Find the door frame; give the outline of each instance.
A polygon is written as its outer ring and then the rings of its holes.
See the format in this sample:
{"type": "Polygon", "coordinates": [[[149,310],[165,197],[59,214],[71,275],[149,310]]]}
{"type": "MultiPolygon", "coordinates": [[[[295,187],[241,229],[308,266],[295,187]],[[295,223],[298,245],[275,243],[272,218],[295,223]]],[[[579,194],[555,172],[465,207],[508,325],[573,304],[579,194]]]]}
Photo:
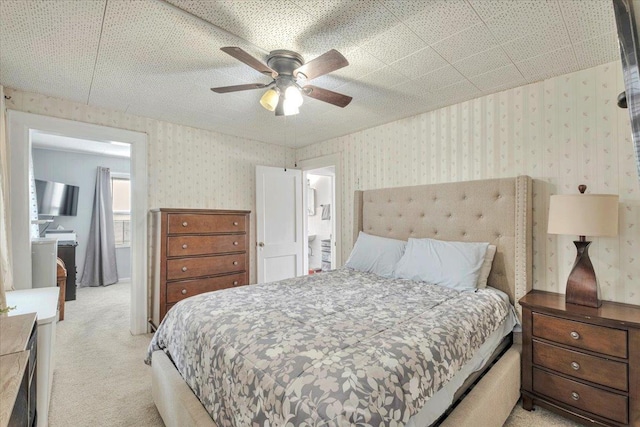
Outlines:
{"type": "MultiPolygon", "coordinates": [[[[326,167],[334,166],[334,205],[333,209],[334,217],[334,235],[335,243],[336,265],[331,268],[336,268],[343,265],[342,252],[342,156],[340,152],[332,154],[313,158],[298,160],[295,165],[303,171],[303,180],[306,180],[306,175],[307,171],[326,167]]],[[[304,240],[308,239],[308,216],[303,214],[303,226],[304,240]]],[[[303,184],[303,203],[306,204],[307,196],[307,186],[303,184]]],[[[304,245],[304,259],[308,266],[308,245],[304,245]]],[[[308,275],[308,267],[303,273],[308,275]]],[[[303,210],[306,212],[306,205],[303,210]]]]}
{"type": "Polygon", "coordinates": [[[132,334],[142,334],[147,332],[147,236],[148,185],[147,162],[147,134],[116,128],[12,110],[7,110],[8,143],[10,150],[10,217],[14,284],[16,289],[28,289],[32,287],[29,199],[29,162],[31,154],[31,131],[42,131],[82,139],[102,141],[116,141],[131,144],[131,162],[132,204],[131,221],[133,228],[131,243],[132,264],[130,314],[130,329],[132,334]]]}

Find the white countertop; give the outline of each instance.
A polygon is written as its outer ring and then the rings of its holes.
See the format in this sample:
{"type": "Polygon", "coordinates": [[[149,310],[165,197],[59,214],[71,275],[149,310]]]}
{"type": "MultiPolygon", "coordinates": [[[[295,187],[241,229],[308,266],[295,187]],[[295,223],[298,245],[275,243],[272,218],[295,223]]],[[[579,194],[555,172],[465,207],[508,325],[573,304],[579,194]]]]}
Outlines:
{"type": "Polygon", "coordinates": [[[56,321],[57,317],[58,300],[59,296],[59,287],[44,287],[30,289],[10,291],[6,292],[6,296],[7,306],[16,308],[10,311],[8,315],[11,316],[29,313],[37,313],[37,321],[39,325],[56,321]]]}

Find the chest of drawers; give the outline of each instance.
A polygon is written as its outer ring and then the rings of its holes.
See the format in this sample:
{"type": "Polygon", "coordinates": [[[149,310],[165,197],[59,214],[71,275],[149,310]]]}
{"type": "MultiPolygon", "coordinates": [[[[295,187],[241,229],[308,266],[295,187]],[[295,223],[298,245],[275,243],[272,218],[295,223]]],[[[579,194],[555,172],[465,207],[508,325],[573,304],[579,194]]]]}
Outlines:
{"type": "Polygon", "coordinates": [[[150,282],[150,293],[152,297],[152,321],[157,326],[172,306],[183,299],[199,294],[249,284],[249,242],[250,211],[173,209],[159,209],[151,211],[151,249],[152,253],[150,282]]]}
{"type": "Polygon", "coordinates": [[[595,308],[566,304],[562,295],[534,290],[520,300],[523,312],[522,395],[524,408],[530,410],[536,405],[558,412],[576,421],[590,425],[617,426],[640,426],[640,307],[603,301],[602,307],[595,308]]]}

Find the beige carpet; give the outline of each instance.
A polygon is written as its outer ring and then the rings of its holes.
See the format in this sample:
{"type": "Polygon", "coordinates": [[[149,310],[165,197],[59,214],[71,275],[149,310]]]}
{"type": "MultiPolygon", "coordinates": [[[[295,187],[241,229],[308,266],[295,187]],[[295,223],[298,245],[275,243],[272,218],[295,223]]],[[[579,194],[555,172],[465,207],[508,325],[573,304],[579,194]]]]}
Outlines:
{"type": "Polygon", "coordinates": [[[51,427],[100,426],[163,426],[162,421],[151,398],[151,368],[143,362],[150,335],[132,336],[129,331],[129,283],[121,283],[106,287],[77,289],[77,300],[65,303],[65,320],[57,324],[54,377],[49,419],[51,427]]]}
{"type": "MultiPolygon", "coordinates": [[[[164,426],[153,403],[151,395],[151,370],[143,361],[151,335],[133,336],[129,333],[129,283],[121,283],[107,287],[78,289],[77,299],[66,303],[65,320],[57,324],[56,358],[49,420],[51,427],[120,426],[164,426]]],[[[549,426],[568,427],[579,425],[540,408],[532,412],[524,411],[518,404],[504,426],[515,427],[549,426]]]]}

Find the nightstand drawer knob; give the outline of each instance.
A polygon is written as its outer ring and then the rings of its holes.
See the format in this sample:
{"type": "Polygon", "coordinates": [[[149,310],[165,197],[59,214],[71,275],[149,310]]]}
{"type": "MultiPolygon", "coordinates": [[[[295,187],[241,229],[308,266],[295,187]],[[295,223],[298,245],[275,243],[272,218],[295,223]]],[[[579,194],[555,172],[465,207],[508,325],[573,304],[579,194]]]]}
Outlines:
{"type": "Polygon", "coordinates": [[[187,227],[188,223],[186,221],[182,223],[183,228],[184,227],[187,227]]]}
{"type": "Polygon", "coordinates": [[[234,286],[238,285],[238,281],[234,281],[233,284],[234,286]]]}
{"type": "Polygon", "coordinates": [[[182,289],[181,293],[183,294],[181,295],[186,295],[187,294],[187,290],[186,289],[182,289]]]}
{"type": "Polygon", "coordinates": [[[570,334],[571,338],[575,339],[576,340],[580,338],[580,336],[578,332],[574,331],[573,330],[570,334]]]}
{"type": "Polygon", "coordinates": [[[238,226],[240,224],[237,222],[233,222],[234,227],[235,226],[238,226]]]}
{"type": "Polygon", "coordinates": [[[576,401],[579,400],[580,397],[578,393],[576,392],[572,392],[571,394],[571,398],[576,401]]]}
{"type": "Polygon", "coordinates": [[[187,267],[185,265],[183,268],[182,266],[182,271],[185,272],[187,271],[187,267]]]}
{"type": "Polygon", "coordinates": [[[580,365],[578,363],[574,361],[575,362],[571,362],[571,365],[572,369],[576,370],[576,371],[580,369],[580,365]]]}
{"type": "Polygon", "coordinates": [[[238,261],[233,261],[233,265],[238,265],[238,261]]]}
{"type": "Polygon", "coordinates": [[[238,241],[234,241],[233,244],[235,246],[236,246],[240,243],[238,241]]]}
{"type": "Polygon", "coordinates": [[[183,244],[182,247],[183,249],[187,249],[188,245],[187,244],[183,244]]]}

